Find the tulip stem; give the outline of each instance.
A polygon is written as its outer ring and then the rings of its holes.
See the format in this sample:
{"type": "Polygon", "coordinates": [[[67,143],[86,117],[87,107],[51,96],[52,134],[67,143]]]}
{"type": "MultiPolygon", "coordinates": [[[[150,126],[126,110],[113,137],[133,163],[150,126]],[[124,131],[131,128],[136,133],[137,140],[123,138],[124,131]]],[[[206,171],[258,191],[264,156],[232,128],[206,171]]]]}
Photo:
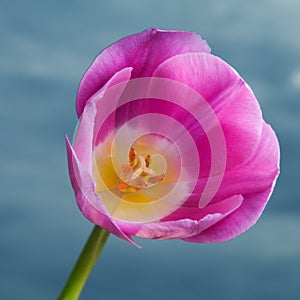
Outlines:
{"type": "Polygon", "coordinates": [[[74,300],[78,299],[85,284],[100,254],[109,236],[109,232],[99,226],[95,225],[80,255],[58,299],[59,300],[74,300]]]}

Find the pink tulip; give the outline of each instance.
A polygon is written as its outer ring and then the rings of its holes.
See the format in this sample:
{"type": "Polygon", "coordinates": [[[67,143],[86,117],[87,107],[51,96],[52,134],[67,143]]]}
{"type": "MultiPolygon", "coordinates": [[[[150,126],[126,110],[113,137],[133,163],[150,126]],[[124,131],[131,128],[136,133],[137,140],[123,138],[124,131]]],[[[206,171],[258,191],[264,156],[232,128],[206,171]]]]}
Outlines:
{"type": "Polygon", "coordinates": [[[260,107],[251,89],[234,69],[220,58],[211,54],[209,45],[195,33],[151,29],[126,37],[105,49],[95,60],[84,75],[79,87],[76,105],[79,123],[72,147],[67,138],[67,148],[70,178],[80,210],[91,222],[132,243],[132,236],[155,239],[182,239],[186,241],[202,243],[227,241],[244,232],[256,223],[266,205],[274,187],[279,171],[279,146],[274,130],[263,120],[260,107]]]}

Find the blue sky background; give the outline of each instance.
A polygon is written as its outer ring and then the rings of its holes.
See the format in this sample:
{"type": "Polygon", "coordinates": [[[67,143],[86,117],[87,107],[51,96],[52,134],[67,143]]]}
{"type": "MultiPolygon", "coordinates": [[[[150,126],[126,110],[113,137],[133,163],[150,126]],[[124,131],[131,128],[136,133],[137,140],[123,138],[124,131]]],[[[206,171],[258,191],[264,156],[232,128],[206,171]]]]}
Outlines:
{"type": "Polygon", "coordinates": [[[76,90],[82,75],[95,56],[105,47],[121,37],[151,27],[195,31],[208,41],[214,53],[233,65],[252,87],[263,109],[265,118],[278,133],[282,151],[281,177],[264,214],[256,226],[245,234],[227,243],[206,245],[186,243],[179,241],[152,241],[137,239],[144,249],[138,249],[114,237],[110,238],[94,270],[82,295],[82,299],[126,300],[130,299],[191,299],[267,300],[298,299],[300,292],[300,196],[299,190],[300,144],[299,136],[300,90],[300,0],[208,1],[140,1],[136,0],[120,1],[10,1],[0,0],[0,134],[1,138],[0,173],[1,190],[0,211],[0,298],[6,300],[25,299],[52,300],[58,295],[93,226],[78,211],[68,177],[64,140],[64,133],[72,135],[76,124],[75,105],[76,90]]]}

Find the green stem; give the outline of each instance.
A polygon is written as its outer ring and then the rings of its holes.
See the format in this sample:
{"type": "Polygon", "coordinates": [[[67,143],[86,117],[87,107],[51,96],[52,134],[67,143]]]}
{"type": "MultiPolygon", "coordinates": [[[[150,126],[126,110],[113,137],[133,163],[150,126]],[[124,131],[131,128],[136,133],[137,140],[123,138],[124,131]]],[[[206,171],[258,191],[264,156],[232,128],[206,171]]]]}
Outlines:
{"type": "Polygon", "coordinates": [[[78,299],[85,284],[99,256],[106,242],[109,235],[109,232],[104,229],[100,228],[99,226],[95,225],[79,257],[77,262],[74,267],[65,285],[65,286],[57,300],[74,300],[78,299]]]}

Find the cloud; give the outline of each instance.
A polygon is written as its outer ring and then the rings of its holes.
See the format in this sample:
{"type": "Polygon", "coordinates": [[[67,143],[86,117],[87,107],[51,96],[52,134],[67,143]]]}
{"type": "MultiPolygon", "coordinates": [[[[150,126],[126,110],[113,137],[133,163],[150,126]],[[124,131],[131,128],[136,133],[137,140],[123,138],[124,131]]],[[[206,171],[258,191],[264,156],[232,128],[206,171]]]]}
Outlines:
{"type": "Polygon", "coordinates": [[[300,90],[300,68],[295,70],[290,74],[290,82],[292,87],[297,90],[300,90]]]}

